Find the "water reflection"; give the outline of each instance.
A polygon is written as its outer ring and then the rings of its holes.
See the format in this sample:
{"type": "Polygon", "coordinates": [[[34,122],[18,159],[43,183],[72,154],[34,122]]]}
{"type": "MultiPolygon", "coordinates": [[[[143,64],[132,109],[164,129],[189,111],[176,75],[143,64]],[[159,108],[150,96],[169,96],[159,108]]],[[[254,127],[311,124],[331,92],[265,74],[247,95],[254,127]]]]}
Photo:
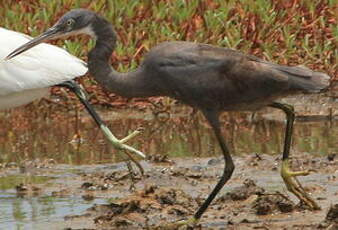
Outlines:
{"type": "MultiPolygon", "coordinates": [[[[22,161],[23,159],[52,158],[58,163],[77,164],[85,164],[120,161],[119,155],[106,143],[102,134],[85,112],[81,116],[79,130],[84,142],[79,146],[70,143],[75,133],[75,120],[73,114],[59,112],[55,115],[51,112],[39,113],[33,111],[20,110],[16,112],[0,114],[0,163],[22,161]]],[[[179,113],[175,113],[168,118],[165,114],[155,118],[151,113],[132,111],[101,112],[115,134],[121,137],[125,136],[128,132],[142,126],[146,129],[144,133],[129,143],[147,154],[167,154],[174,157],[201,156],[211,156],[221,153],[218,145],[210,127],[200,113],[192,114],[190,109],[181,109],[179,113]]],[[[250,154],[254,152],[258,153],[277,154],[281,153],[285,126],[283,114],[279,114],[281,119],[261,119],[258,114],[254,120],[251,113],[225,113],[222,117],[222,130],[234,155],[250,154]]],[[[337,122],[321,121],[305,122],[297,121],[295,125],[293,148],[293,152],[308,152],[312,154],[326,154],[338,149],[338,135],[337,122]]]]}
{"type": "Polygon", "coordinates": [[[16,197],[13,190],[7,190],[5,191],[1,190],[0,201],[0,229],[23,229],[27,230],[32,229],[46,229],[46,228],[50,222],[56,223],[57,222],[61,222],[56,229],[63,229],[62,220],[63,222],[65,216],[74,214],[75,213],[84,213],[86,209],[92,206],[94,203],[99,204],[107,203],[106,199],[95,199],[90,201],[86,201],[79,197],[54,197],[48,196],[26,197],[16,197]]]}

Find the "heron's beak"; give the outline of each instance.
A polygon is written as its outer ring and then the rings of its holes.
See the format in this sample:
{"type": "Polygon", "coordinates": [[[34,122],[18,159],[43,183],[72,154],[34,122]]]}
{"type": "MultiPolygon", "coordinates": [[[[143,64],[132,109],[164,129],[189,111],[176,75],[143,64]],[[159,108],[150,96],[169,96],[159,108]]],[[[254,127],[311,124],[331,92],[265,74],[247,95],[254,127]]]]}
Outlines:
{"type": "Polygon", "coordinates": [[[5,59],[5,60],[9,60],[18,55],[26,51],[43,42],[49,40],[53,39],[58,37],[59,34],[61,34],[58,28],[56,27],[52,27],[37,37],[28,42],[16,49],[8,55],[5,59]]]}

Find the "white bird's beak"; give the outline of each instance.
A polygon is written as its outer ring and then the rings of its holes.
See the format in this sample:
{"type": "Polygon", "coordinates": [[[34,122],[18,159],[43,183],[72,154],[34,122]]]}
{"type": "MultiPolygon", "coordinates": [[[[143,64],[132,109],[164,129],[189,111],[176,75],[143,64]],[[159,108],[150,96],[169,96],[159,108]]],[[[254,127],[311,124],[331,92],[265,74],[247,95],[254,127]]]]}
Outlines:
{"type": "Polygon", "coordinates": [[[28,42],[16,49],[8,55],[5,59],[5,60],[9,60],[18,55],[26,51],[43,42],[49,40],[54,39],[58,37],[60,33],[58,28],[57,27],[53,27],[49,29],[48,30],[37,37],[28,42]]]}

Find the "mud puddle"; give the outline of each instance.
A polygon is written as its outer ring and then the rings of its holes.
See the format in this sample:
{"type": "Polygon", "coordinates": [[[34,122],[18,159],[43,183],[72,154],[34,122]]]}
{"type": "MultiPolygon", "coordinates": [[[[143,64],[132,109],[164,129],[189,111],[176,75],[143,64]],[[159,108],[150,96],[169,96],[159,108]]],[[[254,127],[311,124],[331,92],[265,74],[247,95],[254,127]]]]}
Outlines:
{"type": "MultiPolygon", "coordinates": [[[[48,177],[45,181],[23,183],[26,191],[15,190],[11,189],[2,191],[0,228],[33,229],[67,229],[162,229],[166,224],[191,217],[216,183],[223,170],[223,161],[221,157],[205,158],[188,158],[184,159],[170,158],[158,158],[154,157],[150,160],[141,162],[145,169],[145,174],[143,178],[139,175],[131,175],[124,163],[82,166],[54,165],[48,169],[36,168],[31,169],[30,175],[48,177]]],[[[333,229],[338,220],[337,209],[328,210],[338,203],[338,160],[335,156],[316,157],[303,153],[294,153],[293,169],[308,168],[316,171],[308,176],[300,178],[301,182],[321,206],[322,210],[318,211],[310,211],[298,204],[298,200],[287,192],[279,174],[280,158],[264,154],[241,157],[235,157],[236,169],[231,180],[222,190],[200,221],[200,228],[206,229],[333,229]]],[[[19,169],[2,169],[2,177],[18,174],[19,169]]]]}
{"type": "Polygon", "coordinates": [[[99,198],[87,199],[75,193],[69,193],[67,187],[77,186],[71,182],[68,185],[68,178],[72,178],[75,174],[72,172],[77,170],[77,169],[59,165],[57,167],[41,168],[31,168],[30,172],[24,173],[20,172],[20,169],[16,167],[0,170],[0,229],[62,229],[62,225],[64,221],[65,216],[84,212],[94,204],[102,204],[107,203],[107,199],[99,198]]]}

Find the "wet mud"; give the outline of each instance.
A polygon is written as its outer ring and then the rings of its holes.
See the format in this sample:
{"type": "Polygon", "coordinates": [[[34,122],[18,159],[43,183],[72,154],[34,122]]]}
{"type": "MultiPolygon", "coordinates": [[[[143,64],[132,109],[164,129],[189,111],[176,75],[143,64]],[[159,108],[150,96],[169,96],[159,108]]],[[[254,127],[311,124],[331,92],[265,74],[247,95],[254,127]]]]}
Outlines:
{"type": "MultiPolygon", "coordinates": [[[[124,163],[97,165],[73,166],[57,164],[50,160],[41,167],[39,163],[30,168],[29,175],[50,177],[47,182],[36,183],[27,181],[17,184],[15,188],[18,196],[23,197],[48,196],[57,197],[72,197],[77,196],[87,201],[94,201],[98,198],[105,198],[106,202],[99,204],[94,203],[88,208],[82,212],[65,215],[62,221],[47,223],[53,225],[57,229],[163,229],[169,223],[190,218],[201,204],[217,182],[222,173],[224,160],[220,157],[208,158],[188,158],[178,159],[154,155],[142,163],[146,172],[143,176],[139,175],[136,170],[130,172],[124,163]]],[[[315,199],[322,206],[320,211],[310,211],[295,198],[292,194],[288,193],[279,174],[280,162],[279,157],[262,154],[254,154],[243,157],[235,157],[236,168],[233,176],[203,216],[196,229],[326,229],[337,229],[338,219],[338,159],[332,156],[314,157],[304,153],[293,153],[293,169],[310,169],[314,171],[308,176],[299,178],[304,187],[315,199]]],[[[0,176],[23,174],[18,167],[10,166],[0,169],[0,176]]],[[[41,224],[39,229],[48,226],[41,224]]]]}

